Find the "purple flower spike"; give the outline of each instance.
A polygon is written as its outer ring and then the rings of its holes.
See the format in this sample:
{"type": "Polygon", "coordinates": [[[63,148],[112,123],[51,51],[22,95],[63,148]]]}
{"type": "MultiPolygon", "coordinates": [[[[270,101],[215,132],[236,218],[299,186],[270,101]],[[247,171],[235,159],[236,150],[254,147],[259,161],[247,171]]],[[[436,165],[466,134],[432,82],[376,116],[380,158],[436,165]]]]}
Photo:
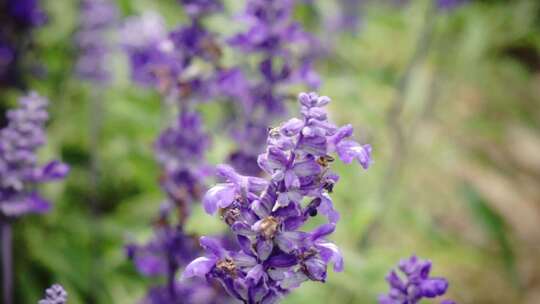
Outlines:
{"type": "MultiPolygon", "coordinates": [[[[230,228],[237,240],[240,250],[230,250],[212,238],[202,237],[200,242],[207,254],[189,263],[183,274],[184,279],[195,277],[218,280],[231,296],[245,303],[274,303],[307,280],[326,282],[328,265],[332,265],[335,271],[343,271],[343,257],[338,247],[327,239],[335,230],[339,215],[333,206],[330,194],[339,177],[329,169],[334,158],[328,154],[336,152],[336,148],[346,140],[350,143],[345,149],[346,159],[361,157],[349,151],[362,146],[351,140],[352,130],[351,126],[339,128],[330,123],[323,108],[331,101],[328,97],[302,93],[299,97],[302,117],[292,119],[269,131],[266,152],[258,156],[259,167],[269,175],[267,179],[240,175],[232,167],[224,165],[218,166],[217,172],[225,181],[209,189],[203,200],[205,210],[211,214],[219,213],[221,218],[230,228]],[[310,218],[320,215],[326,216],[328,222],[311,231],[301,230],[310,218]],[[349,130],[340,134],[339,130],[349,130]]],[[[430,281],[423,286],[426,293],[437,293],[440,286],[440,281],[430,281]]],[[[362,162],[370,163],[370,153],[364,153],[362,162]]]]}
{"type": "Polygon", "coordinates": [[[67,298],[68,294],[67,293],[62,286],[58,284],[53,284],[50,288],[46,289],[45,294],[45,298],[39,301],[38,304],[63,304],[67,303],[67,298]]]}
{"type": "Polygon", "coordinates": [[[75,69],[77,74],[80,78],[101,84],[107,82],[110,78],[109,72],[106,66],[107,57],[110,50],[109,42],[107,40],[107,33],[117,24],[118,14],[117,9],[111,0],[85,0],[81,2],[80,13],[80,20],[81,18],[80,28],[76,36],[76,41],[79,52],[79,57],[75,69]]]}
{"type": "Polygon", "coordinates": [[[212,11],[205,8],[210,8],[210,4],[203,1],[185,1],[187,10],[205,10],[188,16],[192,18],[189,24],[183,25],[169,32],[166,29],[162,17],[156,13],[148,12],[139,17],[131,17],[126,21],[121,34],[124,47],[130,62],[132,77],[135,82],[143,86],[157,88],[163,95],[173,99],[195,97],[199,100],[207,100],[213,92],[210,88],[214,82],[213,75],[207,75],[203,73],[186,73],[196,60],[202,60],[215,65],[221,55],[221,50],[218,45],[214,34],[210,32],[199,21],[199,17],[212,11]]]}
{"type": "Polygon", "coordinates": [[[19,108],[8,111],[7,116],[9,122],[7,126],[0,131],[0,213],[6,216],[13,217],[21,216],[28,213],[42,213],[49,210],[49,203],[41,197],[35,188],[39,184],[63,179],[69,171],[69,166],[58,161],[51,161],[45,165],[38,165],[37,151],[45,142],[45,124],[48,118],[46,108],[49,101],[33,92],[28,95],[19,99],[19,108]]]}
{"type": "Polygon", "coordinates": [[[4,0],[0,2],[0,87],[13,87],[22,89],[27,86],[25,80],[29,74],[40,74],[36,71],[42,66],[29,64],[27,54],[38,46],[34,42],[32,32],[39,27],[43,26],[47,22],[48,16],[41,6],[42,1],[36,0],[4,0]]]}
{"type": "MultiPolygon", "coordinates": [[[[424,298],[436,298],[444,295],[448,288],[448,281],[444,278],[429,277],[432,265],[429,260],[422,260],[414,255],[408,259],[400,261],[398,267],[402,275],[393,270],[387,275],[386,279],[390,287],[389,294],[381,295],[378,302],[381,304],[413,304],[418,303],[424,298]]],[[[444,300],[440,304],[451,304],[456,302],[449,300],[444,300]]]]}
{"type": "MultiPolygon", "coordinates": [[[[146,12],[140,17],[129,17],[122,30],[123,45],[128,55],[133,80],[141,85],[157,89],[164,98],[166,110],[177,111],[178,116],[159,136],[155,144],[156,157],[162,172],[160,184],[167,197],[155,222],[153,239],[143,245],[128,244],[125,252],[134,262],[139,272],[147,276],[164,276],[166,283],[151,288],[141,303],[148,304],[212,303],[229,303],[230,299],[218,284],[209,284],[204,280],[195,278],[203,271],[198,267],[187,269],[184,273],[194,272],[191,279],[181,282],[176,281],[178,272],[185,269],[186,264],[202,253],[197,243],[197,236],[187,233],[184,228],[194,204],[200,202],[206,189],[206,178],[216,170],[206,164],[205,160],[210,141],[200,114],[194,110],[197,103],[208,100],[214,93],[215,72],[221,52],[214,34],[206,29],[201,19],[222,9],[221,2],[216,0],[179,0],[190,21],[168,32],[163,19],[156,13],[146,12]],[[206,68],[200,69],[198,64],[203,64],[206,68]]],[[[246,179],[221,167],[218,172],[227,180],[225,190],[215,189],[215,195],[208,194],[202,199],[207,212],[215,212],[220,207],[225,207],[231,201],[229,197],[236,191],[241,191],[245,185],[248,189],[260,187],[255,179],[246,179]]]]}

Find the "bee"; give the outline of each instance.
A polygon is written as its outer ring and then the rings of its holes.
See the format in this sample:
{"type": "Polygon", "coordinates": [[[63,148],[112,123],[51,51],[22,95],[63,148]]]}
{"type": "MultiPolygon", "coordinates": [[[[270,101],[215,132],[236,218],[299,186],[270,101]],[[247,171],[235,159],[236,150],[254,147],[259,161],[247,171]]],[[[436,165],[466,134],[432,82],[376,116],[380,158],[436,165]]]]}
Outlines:
{"type": "Polygon", "coordinates": [[[323,155],[325,156],[322,156],[317,159],[317,163],[323,167],[328,167],[329,163],[333,162],[335,160],[332,156],[328,155],[323,155]]]}
{"type": "Polygon", "coordinates": [[[332,181],[326,180],[328,181],[325,181],[323,185],[323,189],[325,189],[328,193],[332,193],[334,188],[335,183],[332,181]]]}
{"type": "Polygon", "coordinates": [[[268,131],[269,137],[275,138],[279,136],[280,132],[279,128],[277,127],[272,127],[274,128],[269,128],[268,131]]]}

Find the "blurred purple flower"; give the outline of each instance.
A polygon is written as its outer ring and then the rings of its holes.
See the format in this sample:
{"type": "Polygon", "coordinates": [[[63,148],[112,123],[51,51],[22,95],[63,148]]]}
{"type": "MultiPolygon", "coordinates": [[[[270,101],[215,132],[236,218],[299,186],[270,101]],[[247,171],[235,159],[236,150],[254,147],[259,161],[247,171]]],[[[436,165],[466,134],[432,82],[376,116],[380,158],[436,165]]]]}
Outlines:
{"type": "Polygon", "coordinates": [[[45,294],[45,298],[39,301],[38,304],[63,304],[67,303],[67,298],[68,294],[67,293],[62,286],[58,284],[53,284],[50,288],[46,289],[45,294]]]}
{"type": "Polygon", "coordinates": [[[49,162],[44,165],[38,165],[37,151],[45,142],[45,123],[48,118],[46,108],[49,101],[33,92],[28,95],[19,99],[17,109],[7,111],[8,125],[0,131],[0,212],[6,216],[19,216],[29,213],[42,213],[48,211],[49,203],[39,195],[35,187],[41,183],[59,180],[65,177],[70,169],[67,165],[55,160],[49,162]]]}
{"type": "Polygon", "coordinates": [[[196,96],[201,100],[206,100],[211,92],[210,88],[213,75],[193,75],[185,73],[194,61],[198,59],[215,64],[221,55],[220,49],[217,45],[215,37],[194,18],[189,24],[177,28],[169,32],[165,29],[163,21],[160,16],[154,13],[146,13],[140,17],[132,17],[125,23],[122,33],[123,44],[129,58],[133,80],[140,85],[157,88],[163,95],[182,98],[196,96]]]}
{"type": "Polygon", "coordinates": [[[209,136],[204,132],[201,118],[197,112],[188,111],[184,109],[180,114],[174,124],[161,133],[155,145],[156,156],[158,161],[162,168],[161,186],[168,195],[170,201],[175,203],[175,206],[182,211],[181,223],[189,216],[192,204],[199,200],[204,190],[204,180],[208,175],[209,168],[205,164],[205,154],[210,144],[209,136]]]}
{"type": "Polygon", "coordinates": [[[22,65],[22,59],[24,59],[27,52],[33,46],[31,33],[34,29],[43,25],[47,22],[47,15],[42,9],[38,0],[5,0],[0,2],[0,86],[12,86],[20,88],[24,88],[24,76],[27,71],[22,69],[29,64],[22,65]]]}
{"type": "MultiPolygon", "coordinates": [[[[448,288],[448,281],[444,278],[434,277],[430,277],[430,273],[432,264],[429,260],[422,260],[415,256],[413,256],[408,259],[400,261],[398,267],[403,276],[400,276],[394,269],[387,275],[386,279],[390,287],[390,291],[386,294],[380,296],[378,302],[381,304],[413,304],[418,303],[424,298],[433,298],[443,296],[446,292],[448,288]]],[[[454,301],[446,300],[441,303],[447,304],[454,303],[454,301]]]]}
{"type": "Polygon", "coordinates": [[[80,28],[76,36],[76,41],[79,52],[79,57],[75,68],[76,72],[80,78],[101,84],[109,81],[110,77],[106,62],[107,56],[111,50],[107,40],[107,36],[117,22],[118,14],[116,6],[110,0],[85,0],[81,2],[80,11],[80,28]]]}
{"type": "Polygon", "coordinates": [[[47,20],[47,16],[40,6],[39,0],[7,0],[5,5],[7,6],[6,10],[20,25],[27,26],[39,26],[44,24],[47,20]]]}

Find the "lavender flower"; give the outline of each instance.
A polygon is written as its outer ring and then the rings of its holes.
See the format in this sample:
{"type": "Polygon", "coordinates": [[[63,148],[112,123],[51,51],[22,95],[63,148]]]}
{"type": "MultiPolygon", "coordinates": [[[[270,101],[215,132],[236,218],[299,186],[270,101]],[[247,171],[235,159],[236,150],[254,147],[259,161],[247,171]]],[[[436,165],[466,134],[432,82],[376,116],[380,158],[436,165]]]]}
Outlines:
{"type": "Polygon", "coordinates": [[[36,186],[42,183],[59,180],[65,177],[69,170],[68,166],[56,160],[50,161],[44,165],[39,165],[36,152],[45,142],[44,126],[48,116],[46,108],[49,101],[33,92],[28,95],[19,99],[18,108],[8,111],[7,116],[9,122],[7,126],[0,131],[0,211],[3,215],[16,217],[29,213],[42,213],[48,211],[50,204],[36,191],[36,186]]]}
{"type": "Polygon", "coordinates": [[[44,11],[40,8],[39,0],[5,0],[6,11],[15,19],[18,24],[25,26],[39,26],[44,24],[47,20],[47,16],[44,11]]]}
{"type": "Polygon", "coordinates": [[[110,76],[106,66],[106,57],[110,50],[107,39],[107,34],[116,23],[118,13],[114,4],[108,0],[84,0],[81,4],[80,11],[80,29],[76,37],[77,44],[80,54],[75,68],[77,74],[82,78],[97,83],[103,83],[109,80],[110,76]]]}
{"type": "Polygon", "coordinates": [[[150,289],[142,303],[166,304],[171,303],[228,303],[228,298],[220,287],[213,286],[202,280],[179,283],[175,281],[176,273],[186,265],[195,256],[200,254],[200,248],[193,237],[185,232],[184,226],[190,215],[191,206],[199,200],[205,188],[205,180],[209,171],[204,161],[205,153],[209,145],[209,136],[205,133],[199,114],[191,109],[197,97],[201,100],[205,99],[208,93],[208,82],[211,76],[184,73],[198,60],[214,63],[219,55],[212,47],[214,36],[199,23],[197,19],[213,10],[203,1],[186,1],[186,6],[191,6],[190,17],[193,18],[189,24],[167,32],[159,15],[147,14],[140,20],[129,20],[125,28],[125,44],[131,63],[133,79],[138,83],[156,88],[170,100],[182,101],[178,117],[167,129],[163,130],[155,144],[155,149],[158,162],[162,168],[161,186],[168,197],[161,210],[155,229],[154,237],[146,244],[141,246],[132,244],[127,246],[128,256],[132,258],[140,272],[148,276],[166,276],[167,282],[165,286],[156,286],[150,289]],[[171,220],[173,214],[178,216],[171,220]],[[198,7],[199,11],[193,11],[198,7]]]}
{"type": "MultiPolygon", "coordinates": [[[[448,281],[444,278],[434,277],[430,277],[430,273],[432,264],[429,260],[422,260],[414,256],[400,262],[398,266],[404,277],[400,277],[394,269],[387,275],[386,279],[390,286],[390,290],[388,294],[380,296],[378,302],[381,304],[413,304],[418,303],[424,298],[436,298],[444,295],[448,288],[448,281]]],[[[449,300],[445,300],[440,304],[451,304],[455,302],[449,300]]]]}
{"type": "Polygon", "coordinates": [[[173,61],[169,63],[170,59],[166,55],[171,52],[172,48],[171,43],[167,41],[167,34],[164,22],[161,16],[154,12],[145,12],[141,17],[131,17],[127,19],[121,31],[120,36],[122,37],[123,45],[128,55],[130,63],[132,78],[136,83],[146,86],[150,86],[157,85],[157,72],[165,73],[165,70],[160,70],[160,68],[169,65],[171,69],[176,67],[173,61]]]}
{"type": "Polygon", "coordinates": [[[205,166],[204,161],[205,153],[210,143],[209,136],[204,132],[201,119],[198,113],[184,109],[172,126],[164,130],[159,137],[155,145],[157,159],[162,167],[163,174],[161,181],[162,188],[168,195],[170,201],[175,203],[175,206],[182,210],[182,217],[181,222],[183,223],[189,214],[192,203],[199,200],[204,189],[204,180],[207,175],[209,169],[205,166]]]}
{"type": "Polygon", "coordinates": [[[67,293],[62,286],[58,284],[53,284],[50,288],[46,289],[45,294],[45,298],[39,301],[38,304],[63,304],[67,303],[67,298],[68,294],[67,293]]]}
{"type": "Polygon", "coordinates": [[[203,199],[204,208],[210,215],[219,212],[222,219],[236,236],[241,251],[229,250],[212,237],[201,237],[200,242],[207,254],[192,261],[182,275],[184,279],[196,277],[218,280],[231,296],[246,303],[274,303],[303,282],[308,280],[325,282],[328,264],[333,264],[335,272],[343,270],[343,259],[337,246],[326,239],[334,230],[340,215],[333,207],[330,195],[339,177],[330,170],[330,163],[335,159],[328,154],[335,153],[347,163],[355,159],[366,169],[371,161],[371,149],[369,145],[361,145],[349,139],[352,135],[352,128],[348,126],[338,128],[329,122],[323,107],[331,101],[328,97],[302,93],[299,97],[302,117],[291,119],[280,126],[269,131],[266,152],[260,155],[258,161],[260,168],[270,175],[269,180],[256,177],[240,175],[228,165],[218,165],[218,173],[225,181],[210,188],[203,199]],[[309,232],[300,230],[309,219],[320,214],[324,215],[328,222],[309,232]],[[304,207],[303,201],[310,201],[304,207]]]}

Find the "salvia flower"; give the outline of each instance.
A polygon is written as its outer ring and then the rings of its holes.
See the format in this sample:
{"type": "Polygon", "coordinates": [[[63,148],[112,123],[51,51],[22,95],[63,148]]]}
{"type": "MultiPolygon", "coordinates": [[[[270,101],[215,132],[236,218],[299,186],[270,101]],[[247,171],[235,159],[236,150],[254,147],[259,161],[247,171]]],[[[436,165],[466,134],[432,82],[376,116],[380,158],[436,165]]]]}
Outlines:
{"type": "Polygon", "coordinates": [[[0,211],[3,215],[15,217],[30,213],[42,213],[49,210],[49,204],[37,191],[36,186],[42,183],[59,180],[65,177],[69,170],[68,166],[56,160],[50,161],[43,165],[38,164],[37,151],[45,142],[45,123],[48,117],[47,108],[48,100],[33,92],[19,99],[17,108],[7,112],[8,125],[0,131],[0,211]]]}
{"type": "Polygon", "coordinates": [[[335,271],[343,270],[343,259],[336,245],[326,239],[334,231],[339,215],[333,206],[330,194],[339,177],[329,169],[334,158],[329,155],[336,153],[347,161],[357,159],[366,169],[371,161],[371,150],[369,145],[361,145],[351,140],[352,130],[349,126],[339,128],[329,122],[324,108],[331,100],[327,97],[303,93],[299,96],[302,118],[294,118],[269,131],[266,152],[259,156],[258,165],[269,175],[268,179],[242,175],[226,164],[218,166],[217,173],[225,181],[210,188],[203,199],[204,209],[211,214],[218,213],[236,237],[241,250],[230,250],[212,237],[201,237],[200,242],[207,254],[194,260],[184,270],[183,278],[199,277],[218,280],[231,296],[246,303],[274,303],[303,282],[307,280],[325,282],[328,265],[333,265],[335,271]],[[311,231],[301,230],[305,223],[320,214],[327,218],[327,222],[311,231]]]}
{"type": "Polygon", "coordinates": [[[193,203],[200,200],[205,186],[205,179],[208,175],[209,169],[205,164],[204,160],[206,152],[210,143],[209,135],[204,132],[201,116],[196,112],[183,109],[175,122],[161,133],[155,145],[157,159],[162,168],[161,186],[168,195],[170,201],[174,203],[177,208],[181,209],[182,213],[181,221],[183,222],[189,214],[193,203]]]}
{"type": "MultiPolygon", "coordinates": [[[[151,86],[157,84],[157,72],[159,67],[167,65],[169,60],[165,55],[172,50],[171,43],[167,41],[167,32],[163,18],[158,14],[154,12],[146,12],[140,16],[135,16],[127,18],[121,30],[120,36],[122,40],[122,44],[127,53],[131,69],[131,75],[133,80],[140,85],[151,86]]],[[[172,62],[170,67],[176,67],[172,62]]]]}
{"type": "MultiPolygon", "coordinates": [[[[446,293],[449,284],[445,278],[439,277],[431,277],[430,275],[432,264],[430,260],[423,260],[413,255],[410,258],[400,261],[398,268],[401,275],[394,269],[387,275],[386,279],[390,287],[388,294],[381,295],[378,302],[381,304],[413,304],[418,303],[425,298],[434,298],[442,296],[446,293]]],[[[440,304],[450,304],[455,302],[449,300],[445,300],[440,304]]]]}
{"type": "Polygon", "coordinates": [[[108,35],[117,21],[118,15],[116,6],[109,0],[85,0],[81,2],[80,13],[80,28],[76,36],[76,41],[79,52],[79,57],[75,68],[78,75],[83,79],[98,83],[104,83],[110,79],[109,71],[106,67],[106,62],[107,56],[110,52],[110,47],[108,39],[108,35]]]}
{"type": "Polygon", "coordinates": [[[186,232],[184,228],[189,217],[192,205],[199,202],[206,188],[205,180],[212,170],[205,164],[205,154],[211,141],[203,126],[203,122],[198,112],[194,111],[195,103],[206,100],[213,93],[212,84],[215,78],[212,73],[220,54],[214,35],[204,27],[200,19],[211,13],[221,9],[220,1],[205,1],[178,1],[184,6],[190,22],[171,31],[167,30],[161,17],[154,13],[145,13],[141,18],[129,18],[123,29],[123,43],[129,57],[133,80],[141,85],[157,89],[170,104],[164,103],[172,112],[178,112],[178,117],[159,136],[155,144],[156,158],[162,170],[160,181],[161,187],[167,195],[166,203],[162,207],[155,226],[153,239],[143,245],[130,244],[126,248],[127,254],[134,262],[140,272],[148,276],[166,276],[166,284],[152,287],[141,303],[162,304],[199,303],[228,303],[229,298],[218,284],[208,284],[205,280],[195,279],[188,282],[177,282],[175,279],[177,272],[196,256],[202,254],[194,236],[186,232]],[[210,75],[199,71],[211,70],[210,75]],[[172,106],[178,106],[178,111],[172,106]]]}
{"type": "Polygon", "coordinates": [[[45,294],[45,298],[39,301],[38,304],[63,304],[67,303],[67,298],[68,294],[67,293],[62,286],[58,284],[53,284],[50,288],[46,289],[45,294]]]}

